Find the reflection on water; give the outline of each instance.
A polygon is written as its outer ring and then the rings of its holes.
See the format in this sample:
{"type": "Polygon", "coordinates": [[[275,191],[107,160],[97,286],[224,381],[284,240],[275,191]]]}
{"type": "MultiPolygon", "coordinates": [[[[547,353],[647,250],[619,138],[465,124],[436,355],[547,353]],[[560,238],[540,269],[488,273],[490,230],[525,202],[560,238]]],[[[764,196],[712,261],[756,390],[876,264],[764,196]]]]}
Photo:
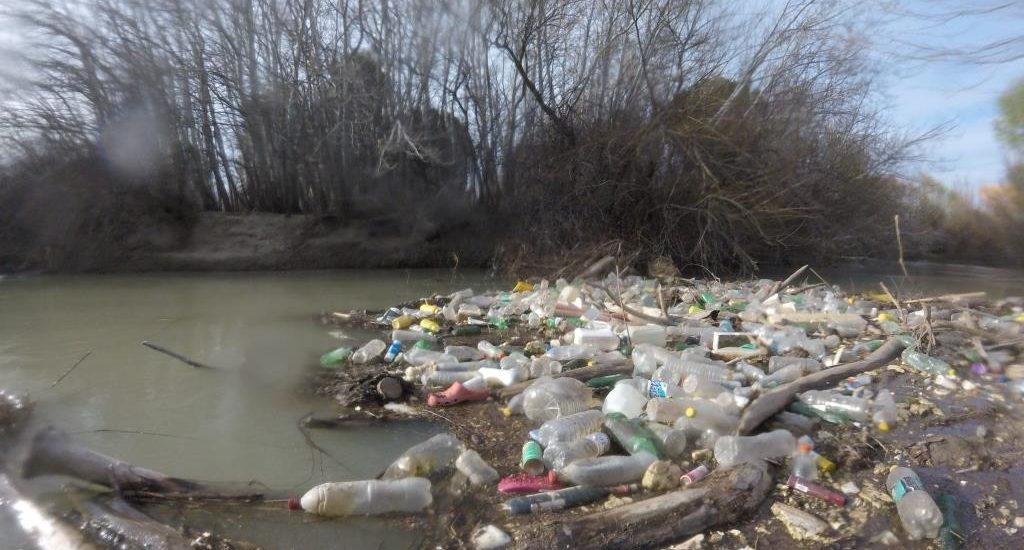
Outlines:
{"type": "MultiPolygon", "coordinates": [[[[329,410],[333,403],[297,392],[302,377],[324,351],[340,344],[316,319],[318,312],[333,309],[379,308],[400,301],[470,286],[481,291],[490,284],[478,273],[451,278],[449,271],[389,271],[268,274],[166,275],[9,278],[0,282],[0,385],[12,391],[29,393],[36,402],[36,424],[52,423],[70,432],[76,440],[98,451],[177,476],[218,481],[256,481],[297,494],[322,481],[359,479],[373,476],[411,444],[431,436],[439,428],[425,424],[377,430],[319,430],[311,433],[331,457],[312,451],[297,428],[297,420],[313,410],[329,410]],[[151,341],[218,369],[196,369],[140,345],[141,340],[151,341]],[[89,356],[54,388],[48,387],[88,352],[89,356]]],[[[282,509],[249,514],[239,509],[216,516],[204,515],[196,521],[272,548],[330,548],[343,536],[348,548],[409,546],[414,536],[380,520],[318,521],[299,513],[288,513],[282,509]]],[[[347,330],[348,336],[361,340],[370,334],[347,330]]]]}

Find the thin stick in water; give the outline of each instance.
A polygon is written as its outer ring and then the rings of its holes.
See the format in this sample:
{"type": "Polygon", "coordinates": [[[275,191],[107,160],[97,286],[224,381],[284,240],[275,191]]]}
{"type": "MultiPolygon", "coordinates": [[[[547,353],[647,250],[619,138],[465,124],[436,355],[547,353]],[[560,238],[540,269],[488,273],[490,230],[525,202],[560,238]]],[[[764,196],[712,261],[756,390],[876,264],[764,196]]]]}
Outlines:
{"type": "Polygon", "coordinates": [[[147,347],[176,359],[195,368],[215,369],[215,367],[198,362],[188,357],[147,341],[142,341],[141,344],[147,347]]]}
{"type": "Polygon", "coordinates": [[[909,278],[909,275],[904,260],[904,255],[899,224],[899,216],[897,213],[894,217],[894,221],[897,244],[898,244],[898,254],[899,252],[898,262],[902,270],[904,277],[909,278]]]}
{"type": "Polygon", "coordinates": [[[55,381],[49,386],[50,390],[58,384],[82,363],[87,357],[91,355],[91,350],[82,356],[75,364],[66,371],[55,381]]]}

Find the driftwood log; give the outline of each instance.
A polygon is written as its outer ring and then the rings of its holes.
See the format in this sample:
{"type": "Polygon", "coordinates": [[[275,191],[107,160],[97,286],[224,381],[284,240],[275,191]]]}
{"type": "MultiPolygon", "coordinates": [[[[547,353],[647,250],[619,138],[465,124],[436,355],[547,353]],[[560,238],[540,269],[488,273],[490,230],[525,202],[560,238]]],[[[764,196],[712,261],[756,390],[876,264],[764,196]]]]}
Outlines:
{"type": "Polygon", "coordinates": [[[893,337],[863,360],[822,370],[806,376],[765,393],[753,400],[746,408],[740,420],[738,432],[744,435],[750,433],[770,418],[787,407],[798,394],[809,390],[829,387],[849,377],[883,366],[896,358],[905,348],[907,344],[893,337]]]}
{"type": "Polygon", "coordinates": [[[758,508],[773,487],[772,468],[762,463],[741,465],[729,470],[715,471],[695,487],[683,489],[638,502],[570,519],[558,519],[530,528],[516,536],[517,547],[523,549],[577,548],[596,549],[645,548],[664,546],[716,526],[735,522],[758,508]]]}
{"type": "Polygon", "coordinates": [[[252,491],[250,487],[216,486],[190,480],[172,477],[153,470],[136,466],[91,450],[70,440],[67,434],[55,427],[48,427],[39,431],[34,437],[22,467],[22,476],[28,478],[45,475],[63,475],[109,487],[126,496],[135,495],[148,498],[183,498],[193,500],[240,500],[247,501],[262,500],[265,493],[252,491]]]}

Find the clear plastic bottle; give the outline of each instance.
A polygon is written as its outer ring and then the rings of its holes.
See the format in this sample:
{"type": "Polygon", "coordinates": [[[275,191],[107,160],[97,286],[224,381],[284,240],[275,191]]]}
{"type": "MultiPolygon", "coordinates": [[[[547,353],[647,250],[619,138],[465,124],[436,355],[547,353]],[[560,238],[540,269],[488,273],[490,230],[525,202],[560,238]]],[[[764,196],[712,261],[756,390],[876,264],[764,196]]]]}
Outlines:
{"type": "Polygon", "coordinates": [[[423,332],[408,330],[397,329],[392,331],[391,337],[392,341],[410,342],[417,342],[423,340],[430,342],[435,342],[437,337],[423,332]]]}
{"type": "Polygon", "coordinates": [[[573,345],[587,345],[595,347],[605,351],[617,349],[620,345],[620,341],[618,336],[608,328],[600,328],[594,329],[578,328],[573,331],[573,345]]]}
{"type": "Polygon", "coordinates": [[[634,347],[641,344],[646,344],[664,348],[666,344],[666,331],[665,327],[654,325],[645,325],[643,326],[630,326],[627,332],[630,340],[630,344],[634,347]]]}
{"type": "Polygon", "coordinates": [[[423,349],[414,347],[404,354],[404,360],[408,363],[417,366],[428,364],[456,363],[459,361],[454,357],[440,352],[427,349],[423,349]]]}
{"type": "Polygon", "coordinates": [[[826,413],[843,415],[855,421],[866,422],[870,417],[870,404],[867,400],[851,396],[847,396],[823,390],[810,390],[798,395],[799,400],[811,407],[826,413]]]}
{"type": "Polygon", "coordinates": [[[582,439],[588,435],[599,431],[604,421],[604,414],[598,410],[588,410],[547,421],[538,430],[538,442],[545,446],[560,443],[573,442],[582,439]]]}
{"type": "Polygon", "coordinates": [[[767,376],[759,381],[760,386],[765,389],[769,389],[798,380],[803,375],[804,369],[803,365],[799,364],[791,364],[781,368],[773,373],[767,376]]]}
{"type": "Polygon", "coordinates": [[[386,350],[388,346],[382,341],[378,339],[372,339],[353,353],[352,358],[353,363],[358,364],[363,364],[372,359],[377,357],[386,350]]]}
{"type": "Polygon", "coordinates": [[[478,376],[478,373],[474,371],[434,371],[421,375],[420,380],[423,385],[429,387],[446,387],[456,382],[466,382],[478,376]]]}
{"type": "Polygon", "coordinates": [[[530,378],[537,378],[562,373],[562,364],[544,355],[533,357],[529,366],[530,378]]]}
{"type": "Polygon", "coordinates": [[[886,480],[886,486],[896,504],[901,521],[910,539],[917,540],[924,538],[936,538],[943,523],[943,515],[915,472],[909,468],[903,467],[894,467],[890,472],[886,480]]]}
{"type": "Polygon", "coordinates": [[[411,447],[390,465],[380,479],[397,479],[411,477],[429,477],[442,474],[448,470],[464,449],[462,443],[453,435],[445,433],[436,435],[425,441],[411,447]]]}
{"type": "Polygon", "coordinates": [[[482,368],[498,369],[499,367],[497,363],[491,360],[481,360],[479,361],[471,361],[450,363],[450,362],[436,364],[435,366],[437,371],[458,371],[462,372],[477,371],[482,368]]]}
{"type": "Polygon", "coordinates": [[[639,345],[633,348],[631,356],[634,366],[633,376],[648,378],[653,375],[657,368],[657,363],[654,354],[644,345],[639,345]]]}
{"type": "Polygon", "coordinates": [[[689,397],[696,398],[714,399],[723,393],[729,393],[729,390],[724,386],[716,382],[708,380],[699,375],[690,375],[684,381],[682,385],[682,389],[689,397]]]}
{"type": "Polygon", "coordinates": [[[617,412],[622,414],[629,418],[635,418],[641,415],[648,400],[646,396],[630,384],[617,384],[605,398],[602,405],[602,411],[606,414],[617,412]]]}
{"type": "Polygon", "coordinates": [[[666,425],[654,422],[648,422],[647,427],[656,436],[656,442],[663,456],[670,459],[674,459],[680,457],[686,452],[688,443],[686,433],[682,430],[678,430],[666,425]]]}
{"type": "Polygon", "coordinates": [[[305,493],[300,500],[301,507],[308,512],[323,516],[371,515],[390,513],[413,513],[421,511],[432,503],[431,482],[427,479],[419,477],[409,477],[404,479],[386,480],[369,480],[327,483],[316,486],[305,493]]]}
{"type": "Polygon", "coordinates": [[[517,352],[514,352],[501,358],[499,363],[500,368],[508,370],[511,369],[517,369],[521,367],[528,366],[531,360],[521,353],[517,352]]]}
{"type": "Polygon", "coordinates": [[[721,435],[732,433],[736,430],[739,420],[737,416],[727,413],[714,403],[697,401],[693,406],[687,408],[682,416],[678,417],[673,424],[674,428],[683,432],[690,441],[701,448],[711,448],[721,435]]]}
{"type": "Polygon", "coordinates": [[[544,354],[554,360],[563,362],[575,359],[589,359],[595,356],[601,350],[588,345],[572,345],[568,346],[553,346],[544,354]]]}
{"type": "Polygon", "coordinates": [[[488,359],[499,359],[505,354],[500,348],[485,340],[481,340],[478,344],[478,350],[484,354],[488,359]]]}
{"type": "Polygon", "coordinates": [[[593,392],[584,382],[571,378],[563,377],[554,379],[548,378],[537,379],[525,392],[524,409],[526,416],[532,420],[544,421],[580,412],[587,409],[593,392]]]}
{"type": "Polygon", "coordinates": [[[596,486],[606,486],[634,482],[640,480],[651,463],[655,461],[656,457],[648,453],[641,453],[636,455],[626,456],[619,455],[601,456],[573,461],[556,473],[558,479],[575,485],[596,486]]]}
{"type": "Polygon", "coordinates": [[[761,368],[742,361],[740,361],[735,366],[735,370],[746,378],[749,382],[755,382],[766,377],[765,373],[761,368]]]}
{"type": "Polygon", "coordinates": [[[658,368],[651,380],[663,381],[679,385],[689,376],[698,376],[711,382],[722,383],[729,380],[730,374],[723,364],[718,364],[696,360],[692,357],[676,358],[665,363],[662,367],[658,368]]]}
{"type": "Polygon", "coordinates": [[[875,426],[882,432],[886,432],[896,425],[898,418],[898,413],[896,403],[890,391],[882,388],[874,399],[873,408],[872,420],[875,426]]]}
{"type": "Polygon", "coordinates": [[[475,450],[467,449],[461,453],[455,462],[455,467],[470,480],[470,484],[478,486],[495,484],[500,477],[497,471],[486,462],[480,456],[475,450]]]}
{"type": "Polygon", "coordinates": [[[452,345],[444,347],[444,353],[456,358],[459,362],[470,361],[478,361],[484,359],[485,355],[478,349],[470,346],[452,345]]]}
{"type": "Polygon", "coordinates": [[[913,348],[907,348],[901,355],[902,361],[909,366],[923,372],[934,375],[955,376],[955,372],[949,364],[942,360],[918,351],[913,348]]]}
{"type": "Polygon", "coordinates": [[[821,370],[822,366],[821,362],[811,358],[806,358],[782,356],[774,356],[769,359],[768,368],[768,373],[772,374],[785,367],[792,365],[800,365],[803,372],[813,372],[821,370]]]}
{"type": "Polygon", "coordinates": [[[543,459],[548,468],[554,470],[560,470],[570,463],[578,460],[600,456],[607,452],[610,447],[610,439],[606,434],[598,432],[589,434],[582,439],[572,442],[557,442],[549,444],[544,450],[543,459]]]}
{"type": "Polygon", "coordinates": [[[818,476],[818,469],[815,458],[812,452],[814,447],[807,442],[801,441],[797,446],[797,452],[792,455],[791,464],[791,472],[794,476],[811,481],[815,481],[818,476]]]}
{"type": "Polygon", "coordinates": [[[775,430],[753,436],[721,436],[716,442],[714,448],[714,456],[721,466],[728,467],[741,463],[772,458],[786,457],[792,455],[796,447],[796,440],[788,430],[775,430]]]}

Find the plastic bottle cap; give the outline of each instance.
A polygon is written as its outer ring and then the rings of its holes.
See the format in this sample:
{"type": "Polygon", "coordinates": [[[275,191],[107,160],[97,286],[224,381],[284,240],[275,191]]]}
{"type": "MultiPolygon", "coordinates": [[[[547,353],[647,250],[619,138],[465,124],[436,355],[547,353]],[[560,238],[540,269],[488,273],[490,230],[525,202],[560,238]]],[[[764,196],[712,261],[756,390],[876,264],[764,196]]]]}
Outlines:
{"type": "Polygon", "coordinates": [[[301,506],[299,501],[295,498],[289,498],[287,501],[287,508],[290,510],[301,510],[301,506]]]}
{"type": "Polygon", "coordinates": [[[687,407],[685,411],[686,416],[691,418],[696,416],[697,412],[694,407],[687,407]]]}
{"type": "Polygon", "coordinates": [[[798,447],[799,452],[805,454],[810,453],[812,449],[812,445],[805,443],[800,443],[798,447]]]}
{"type": "Polygon", "coordinates": [[[547,475],[547,477],[548,481],[552,484],[554,484],[558,482],[557,474],[554,470],[550,470],[547,475]]]}
{"type": "Polygon", "coordinates": [[[888,423],[883,421],[879,423],[878,428],[881,432],[887,432],[891,429],[888,423]]]}

